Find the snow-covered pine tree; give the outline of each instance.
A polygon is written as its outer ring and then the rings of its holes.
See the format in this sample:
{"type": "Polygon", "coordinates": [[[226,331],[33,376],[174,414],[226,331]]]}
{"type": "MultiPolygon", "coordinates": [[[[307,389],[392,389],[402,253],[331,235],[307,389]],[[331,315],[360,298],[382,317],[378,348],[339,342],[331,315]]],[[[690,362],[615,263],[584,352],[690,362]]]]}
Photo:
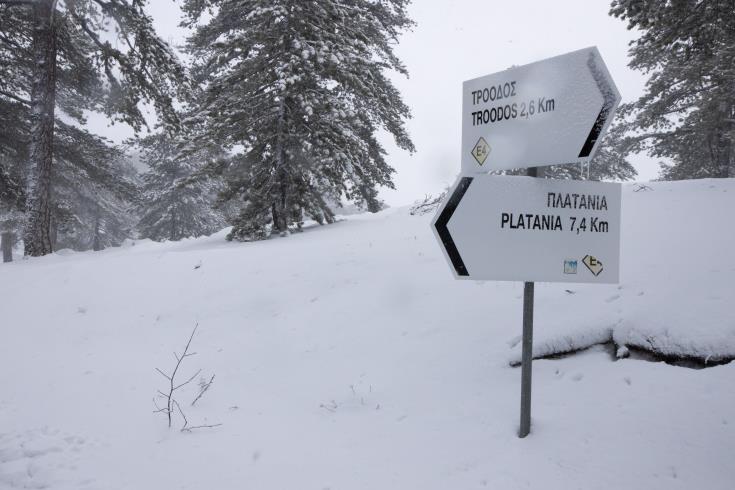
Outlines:
{"type": "Polygon", "coordinates": [[[52,178],[51,240],[53,249],[70,248],[77,250],[101,250],[107,247],[119,245],[123,240],[132,236],[132,231],[137,220],[136,205],[139,200],[139,185],[137,173],[123,149],[113,145],[108,141],[73,126],[57,121],[52,178]]]}
{"type": "MultiPolygon", "coordinates": [[[[21,160],[17,155],[3,152],[0,148],[0,247],[3,257],[3,262],[12,262],[12,249],[17,239],[17,230],[23,227],[25,198],[23,185],[21,160]]],[[[0,102],[0,111],[3,106],[0,102]]]]}
{"type": "MultiPolygon", "coordinates": [[[[55,127],[54,166],[52,170],[50,224],[50,237],[52,249],[67,248],[82,250],[93,248],[96,240],[99,249],[112,245],[116,245],[129,236],[135,220],[131,210],[131,202],[136,199],[136,178],[125,154],[109,142],[75,126],[69,125],[57,119],[55,127]]],[[[5,252],[20,237],[25,221],[25,174],[27,167],[28,143],[28,131],[23,122],[29,118],[27,107],[21,105],[15,107],[15,125],[0,118],[0,140],[13,143],[8,145],[0,143],[0,231],[5,252]]],[[[0,96],[0,110],[5,105],[0,96]]]]}
{"type": "Polygon", "coordinates": [[[340,202],[342,196],[375,209],[377,186],[394,187],[390,176],[394,171],[385,160],[385,151],[374,135],[381,128],[393,135],[399,148],[415,150],[403,123],[411,113],[384,71],[391,70],[407,75],[406,69],[392,51],[399,34],[412,25],[406,11],[409,0],[311,0],[184,0],[187,25],[197,27],[188,44],[197,62],[197,73],[206,91],[198,118],[207,126],[203,138],[232,147],[242,146],[244,151],[225,172],[228,187],[223,197],[241,199],[244,203],[229,238],[244,240],[266,238],[271,228],[285,235],[291,225],[310,217],[322,223],[334,219],[327,202],[340,202]]]}
{"type": "Polygon", "coordinates": [[[0,16],[3,34],[0,41],[5,45],[17,44],[16,49],[25,50],[27,62],[18,65],[27,72],[18,80],[27,82],[18,88],[25,94],[19,98],[30,107],[31,122],[29,135],[28,222],[25,232],[26,254],[35,256],[51,253],[52,186],[54,134],[56,124],[55,111],[58,107],[69,116],[83,122],[83,109],[101,111],[113,120],[125,122],[138,129],[146,123],[138,107],[140,101],[149,102],[156,108],[163,124],[176,126],[178,121],[171,101],[188,90],[188,82],[184,69],[168,45],[156,35],[151,18],[145,14],[146,0],[0,0],[0,16]],[[118,43],[109,42],[110,33],[116,35],[118,43]],[[12,31],[19,31],[19,37],[6,35],[12,31]]]}
{"type": "Polygon", "coordinates": [[[30,36],[24,34],[23,25],[27,24],[27,20],[18,10],[0,6],[0,246],[4,261],[12,260],[11,250],[24,224],[25,214],[25,165],[28,158],[28,136],[30,129],[30,115],[28,94],[24,89],[30,85],[27,70],[22,69],[30,65],[26,57],[30,51],[30,36]]]}
{"type": "MultiPolygon", "coordinates": [[[[138,110],[135,105],[120,111],[114,110],[111,105],[123,103],[124,99],[112,95],[104,86],[104,77],[95,61],[97,47],[85,32],[72,22],[71,13],[67,10],[74,2],[65,2],[55,17],[57,49],[55,108],[73,121],[73,126],[56,117],[54,127],[53,162],[50,191],[49,239],[52,249],[67,247],[81,250],[116,245],[129,236],[136,220],[130,201],[134,200],[136,176],[123,152],[106,141],[81,128],[85,122],[83,110],[106,111],[112,116],[138,110]]],[[[12,8],[0,2],[0,90],[0,151],[5,157],[0,160],[0,168],[11,169],[6,175],[12,174],[20,192],[24,192],[26,177],[29,172],[28,159],[31,137],[31,79],[34,71],[32,38],[33,12],[27,8],[12,8]]],[[[4,217],[0,215],[0,225],[16,237],[21,235],[26,216],[23,209],[26,205],[24,197],[15,200],[11,210],[6,203],[4,217]]],[[[145,122],[140,116],[138,128],[145,122]]],[[[124,121],[134,124],[133,119],[124,121]]]]}
{"type": "Polygon", "coordinates": [[[0,95],[0,127],[13,125],[13,129],[6,131],[0,130],[0,249],[3,255],[3,261],[8,262],[12,260],[12,248],[17,239],[19,230],[24,226],[25,212],[24,162],[27,157],[27,145],[23,144],[23,125],[25,114],[19,108],[20,103],[4,100],[0,95]]]}
{"type": "Polygon", "coordinates": [[[159,241],[166,240],[179,240],[186,237],[199,236],[213,233],[226,225],[221,212],[214,208],[215,198],[221,187],[218,182],[200,170],[217,160],[224,158],[224,154],[202,149],[184,154],[181,149],[182,145],[161,133],[142,138],[138,143],[141,162],[147,166],[148,170],[143,176],[143,193],[140,209],[141,217],[137,227],[141,237],[159,241]]]}
{"type": "Polygon", "coordinates": [[[633,151],[645,151],[655,157],[672,159],[673,166],[663,165],[661,176],[666,179],[677,179],[711,177],[735,177],[735,0],[614,0],[611,5],[611,15],[626,21],[629,29],[641,30],[641,36],[631,43],[629,67],[651,74],[644,95],[635,102],[621,106],[623,114],[629,118],[631,134],[629,148],[633,151]]]}
{"type": "MultiPolygon", "coordinates": [[[[610,127],[603,140],[597,153],[590,163],[582,166],[573,164],[563,165],[557,165],[542,167],[542,175],[547,178],[577,180],[610,181],[624,181],[633,179],[638,173],[628,160],[629,150],[628,145],[630,144],[624,133],[626,126],[618,121],[610,127]]],[[[510,175],[526,175],[526,169],[520,169],[502,173],[510,175]]]]}

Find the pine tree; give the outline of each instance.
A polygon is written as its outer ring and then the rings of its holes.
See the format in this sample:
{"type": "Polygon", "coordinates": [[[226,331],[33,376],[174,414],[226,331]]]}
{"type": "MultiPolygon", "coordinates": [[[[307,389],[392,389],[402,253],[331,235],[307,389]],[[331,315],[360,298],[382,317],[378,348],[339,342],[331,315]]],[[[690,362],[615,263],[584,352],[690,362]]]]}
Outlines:
{"type": "Polygon", "coordinates": [[[637,172],[628,159],[627,141],[624,135],[625,126],[619,122],[610,127],[603,139],[598,152],[588,165],[563,165],[543,167],[543,175],[548,178],[578,180],[609,181],[626,181],[635,178],[637,172]]]}
{"type": "MultiPolygon", "coordinates": [[[[121,111],[114,108],[125,100],[113,95],[99,70],[95,43],[83,29],[74,24],[71,11],[59,9],[55,16],[57,51],[55,108],[74,122],[72,126],[55,117],[49,207],[49,243],[52,249],[68,247],[78,250],[98,249],[117,244],[131,235],[136,218],[131,202],[137,195],[136,176],[122,150],[80,128],[86,122],[82,111],[91,110],[106,112],[140,128],[145,122],[134,103],[121,111]]],[[[31,138],[31,117],[30,82],[34,70],[32,42],[33,11],[27,8],[11,8],[0,1],[0,118],[0,175],[11,175],[15,190],[12,201],[4,191],[0,197],[0,229],[8,234],[12,242],[21,233],[26,221],[26,185],[30,171],[28,160],[31,138]]],[[[79,2],[65,2],[64,9],[80,6],[79,2]]],[[[131,94],[131,101],[139,96],[131,94]]]]}
{"type": "Polygon", "coordinates": [[[113,145],[106,140],[73,126],[57,122],[53,173],[51,221],[50,235],[53,249],[70,248],[77,250],[101,250],[110,246],[117,246],[126,238],[130,238],[137,219],[135,203],[139,202],[139,185],[136,171],[122,148],[113,145]]]}
{"type": "MultiPolygon", "coordinates": [[[[54,165],[52,174],[49,240],[53,250],[60,248],[72,248],[76,250],[99,249],[119,243],[130,236],[135,219],[131,203],[137,200],[136,174],[124,152],[105,139],[92,135],[87,131],[65,123],[57,119],[55,126],[54,165]]],[[[21,138],[28,136],[21,130],[14,148],[0,148],[0,228],[5,250],[17,240],[26,221],[25,176],[28,143],[21,138]]],[[[0,131],[1,135],[10,131],[0,131]]]]}
{"type": "Polygon", "coordinates": [[[629,128],[632,134],[625,145],[631,151],[645,151],[655,157],[672,159],[673,165],[663,165],[662,178],[677,179],[711,177],[735,177],[735,0],[614,0],[611,5],[611,15],[626,21],[629,29],[639,29],[642,35],[631,43],[629,67],[651,73],[644,95],[635,102],[621,106],[622,114],[630,119],[629,128]]]}
{"type": "Polygon", "coordinates": [[[26,19],[18,10],[0,6],[0,248],[3,252],[3,261],[12,261],[12,249],[25,222],[25,163],[28,158],[28,137],[30,130],[30,103],[25,87],[30,86],[28,75],[29,70],[23,70],[30,65],[27,58],[30,51],[30,36],[24,33],[23,27],[29,25],[26,19]]]}
{"type": "Polygon", "coordinates": [[[12,262],[12,250],[17,238],[17,230],[23,226],[24,220],[24,208],[25,196],[22,175],[22,168],[20,159],[16,155],[0,152],[0,249],[3,255],[3,262],[12,262]]]}
{"type": "Polygon", "coordinates": [[[290,226],[310,217],[322,223],[334,220],[328,202],[339,202],[343,197],[375,208],[377,186],[393,187],[392,169],[385,160],[386,152],[374,136],[380,128],[392,134],[400,149],[415,150],[403,124],[411,113],[384,72],[391,69],[407,76],[406,69],[392,50],[400,33],[412,25],[406,11],[408,0],[312,0],[186,0],[183,7],[191,27],[203,22],[189,40],[190,50],[197,60],[197,72],[206,89],[198,120],[207,125],[202,139],[245,149],[239,158],[234,158],[225,172],[228,187],[223,197],[242,199],[243,205],[229,238],[245,240],[265,238],[272,228],[285,235],[290,226]]]}
{"type": "Polygon", "coordinates": [[[138,229],[142,237],[159,241],[166,240],[179,240],[186,237],[195,237],[213,233],[226,225],[221,212],[213,208],[214,200],[219,189],[218,183],[200,170],[225,156],[212,151],[202,149],[196,152],[184,154],[181,149],[182,145],[162,134],[156,134],[140,140],[138,144],[141,149],[141,160],[149,169],[143,176],[143,196],[141,208],[142,215],[138,225],[138,229]]]}
{"type": "Polygon", "coordinates": [[[5,47],[12,46],[25,52],[25,59],[13,67],[23,73],[16,90],[3,94],[21,101],[30,108],[28,193],[28,223],[25,233],[26,255],[43,255],[51,252],[52,188],[53,163],[57,107],[70,117],[83,121],[83,109],[105,112],[113,121],[122,121],[139,130],[146,123],[138,107],[139,101],[153,103],[164,125],[174,126],[179,123],[171,102],[175,97],[185,95],[188,85],[184,70],[167,44],[157,37],[152,25],[152,19],[145,14],[145,0],[15,0],[0,0],[1,42],[5,47]],[[107,40],[110,32],[117,34],[120,48],[107,40]]]}
{"type": "MultiPolygon", "coordinates": [[[[2,141],[4,134],[0,131],[0,250],[2,250],[4,262],[12,261],[12,248],[18,237],[18,230],[22,229],[25,219],[25,189],[24,185],[23,162],[27,158],[26,147],[17,138],[22,138],[22,131],[14,131],[8,141],[2,141]]],[[[5,103],[0,99],[0,119],[4,119],[5,115],[17,114],[15,103],[5,103]],[[5,112],[9,105],[11,110],[5,112]]],[[[16,122],[15,128],[22,127],[22,119],[16,122]]],[[[4,125],[7,121],[0,121],[4,125]]]]}
{"type": "MultiPolygon", "coordinates": [[[[540,167],[542,177],[564,180],[622,181],[631,180],[637,175],[637,171],[628,160],[629,150],[626,145],[630,144],[625,135],[626,126],[619,120],[608,129],[597,153],[588,165],[579,165],[571,164],[540,167]]],[[[510,171],[498,172],[507,175],[527,175],[527,169],[515,169],[510,171]]]]}

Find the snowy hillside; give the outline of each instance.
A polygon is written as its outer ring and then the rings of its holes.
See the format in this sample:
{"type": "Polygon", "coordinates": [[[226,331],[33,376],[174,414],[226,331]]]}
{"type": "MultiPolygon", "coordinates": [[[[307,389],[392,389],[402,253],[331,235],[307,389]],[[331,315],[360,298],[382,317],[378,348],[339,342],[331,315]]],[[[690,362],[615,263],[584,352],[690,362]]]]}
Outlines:
{"type": "Polygon", "coordinates": [[[735,206],[735,180],[703,180],[650,184],[653,190],[637,192],[624,185],[621,282],[619,286],[538,284],[536,291],[535,349],[538,356],[593,347],[570,356],[534,361],[533,430],[527,440],[517,438],[521,370],[510,366],[520,355],[522,283],[454,281],[429,226],[431,215],[410,216],[407,209],[390,209],[375,215],[357,215],[331,226],[310,228],[289,238],[250,243],[226,243],[224,231],[209,238],[162,244],[144,241],[96,253],[64,253],[0,265],[0,489],[22,488],[83,489],[285,489],[380,490],[517,489],[731,489],[735,478],[734,363],[697,370],[633,357],[617,361],[610,343],[709,363],[735,357],[735,255],[735,232],[730,215],[735,206]],[[183,359],[181,382],[203,369],[177,396],[191,426],[223,424],[182,433],[178,414],[171,430],[162,414],[154,414],[154,396],[168,384],[155,368],[170,372],[197,322],[191,357],[183,359]],[[200,376],[215,381],[194,407],[200,376]]]}

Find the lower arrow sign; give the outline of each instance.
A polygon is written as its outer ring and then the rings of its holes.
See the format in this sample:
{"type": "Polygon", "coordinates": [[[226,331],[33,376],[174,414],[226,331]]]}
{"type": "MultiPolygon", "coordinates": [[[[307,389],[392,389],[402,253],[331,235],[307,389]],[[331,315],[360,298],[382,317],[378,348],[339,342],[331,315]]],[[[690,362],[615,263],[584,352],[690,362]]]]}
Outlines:
{"type": "Polygon", "coordinates": [[[435,228],[451,262],[458,276],[469,276],[467,269],[447,227],[448,224],[463,197],[473,180],[473,177],[462,177],[435,223],[435,228]]]}
{"type": "Polygon", "coordinates": [[[619,264],[621,184],[581,181],[564,181],[516,176],[479,175],[474,177],[466,176],[460,177],[437,212],[432,228],[457,279],[480,280],[618,283],[619,264]],[[577,263],[583,263],[592,274],[578,273],[577,263]]]}

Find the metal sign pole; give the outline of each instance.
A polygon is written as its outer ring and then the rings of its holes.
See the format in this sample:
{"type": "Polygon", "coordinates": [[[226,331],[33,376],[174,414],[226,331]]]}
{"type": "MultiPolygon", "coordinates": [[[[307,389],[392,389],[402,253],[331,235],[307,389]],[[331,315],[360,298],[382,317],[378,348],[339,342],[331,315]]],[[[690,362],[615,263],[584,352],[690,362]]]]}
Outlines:
{"type": "MultiPolygon", "coordinates": [[[[521,404],[519,437],[524,438],[530,433],[531,419],[531,398],[532,376],[532,361],[533,327],[534,294],[535,282],[524,282],[523,312],[522,353],[521,392],[521,404]]],[[[527,169],[527,176],[534,177],[538,176],[537,167],[532,167],[527,169]]]]}

